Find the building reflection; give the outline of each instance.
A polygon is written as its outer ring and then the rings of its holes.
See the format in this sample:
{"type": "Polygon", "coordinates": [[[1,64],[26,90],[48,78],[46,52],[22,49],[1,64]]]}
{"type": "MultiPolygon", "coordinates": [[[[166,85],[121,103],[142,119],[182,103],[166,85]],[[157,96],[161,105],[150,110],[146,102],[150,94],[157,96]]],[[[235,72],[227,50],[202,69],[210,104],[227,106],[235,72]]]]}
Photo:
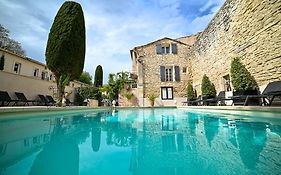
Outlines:
{"type": "MultiPolygon", "coordinates": [[[[204,116],[192,113],[185,113],[180,115],[172,112],[164,115],[158,113],[156,109],[148,112],[140,111],[137,117],[129,111],[122,111],[112,113],[103,112],[84,115],[48,117],[43,117],[36,120],[18,120],[10,123],[0,122],[0,174],[8,167],[27,157],[36,152],[38,152],[29,172],[30,175],[37,174],[64,174],[75,175],[79,174],[79,145],[90,139],[89,146],[94,154],[100,153],[102,142],[107,145],[122,148],[131,148],[131,158],[128,164],[128,170],[133,174],[165,174],[169,175],[190,174],[212,174],[221,171],[221,164],[225,163],[229,160],[235,160],[236,164],[228,167],[229,171],[243,173],[244,168],[252,170],[256,168],[261,153],[266,145],[267,139],[265,123],[249,123],[238,120],[231,120],[217,116],[204,116]],[[9,134],[3,134],[9,132],[9,134]]],[[[276,132],[280,133],[280,127],[270,126],[270,128],[276,132]]]]}

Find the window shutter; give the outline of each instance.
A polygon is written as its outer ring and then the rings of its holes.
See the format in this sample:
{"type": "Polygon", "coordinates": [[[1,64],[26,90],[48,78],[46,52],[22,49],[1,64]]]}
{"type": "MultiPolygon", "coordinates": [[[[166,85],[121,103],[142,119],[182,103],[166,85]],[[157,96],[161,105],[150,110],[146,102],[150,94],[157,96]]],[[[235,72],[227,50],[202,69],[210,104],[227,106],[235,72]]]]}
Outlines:
{"type": "Polygon", "coordinates": [[[164,66],[160,66],[160,78],[161,82],[164,82],[165,80],[165,67],[164,66]]]}
{"type": "Polygon", "coordinates": [[[156,54],[162,54],[162,49],[161,44],[157,44],[156,47],[156,54]]]}
{"type": "Polygon", "coordinates": [[[180,81],[180,70],[179,66],[175,66],[174,69],[175,67],[175,81],[180,81]]]}
{"type": "Polygon", "coordinates": [[[174,43],[172,43],[172,52],[173,54],[177,54],[177,45],[174,43]]]}

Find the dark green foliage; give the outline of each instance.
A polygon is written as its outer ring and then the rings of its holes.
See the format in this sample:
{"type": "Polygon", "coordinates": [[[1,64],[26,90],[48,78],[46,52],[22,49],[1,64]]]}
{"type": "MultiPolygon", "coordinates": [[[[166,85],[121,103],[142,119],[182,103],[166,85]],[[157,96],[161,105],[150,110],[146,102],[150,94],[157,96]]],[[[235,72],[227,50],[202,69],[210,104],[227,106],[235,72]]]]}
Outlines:
{"type": "Polygon", "coordinates": [[[98,87],[79,87],[77,91],[76,98],[75,98],[77,103],[80,104],[82,104],[85,99],[91,99],[100,100],[101,96],[101,92],[100,92],[98,87]]]}
{"type": "Polygon", "coordinates": [[[97,87],[101,87],[103,84],[103,70],[101,65],[99,65],[96,67],[94,81],[94,86],[97,87]]]}
{"type": "Polygon", "coordinates": [[[254,79],[246,68],[241,62],[239,58],[234,58],[231,63],[231,67],[230,71],[231,75],[231,79],[233,86],[236,91],[240,91],[253,90],[257,87],[257,84],[254,79]]]}
{"type": "Polygon", "coordinates": [[[67,78],[68,76],[70,80],[78,79],[82,72],[83,71],[85,55],[85,26],[84,17],[83,13],[82,8],[78,3],[70,1],[66,1],[61,7],[58,12],[55,18],[49,34],[46,50],[46,62],[48,67],[56,76],[59,93],[60,101],[62,98],[62,94],[65,89],[60,89],[60,80],[64,81],[65,78],[61,78],[62,76],[67,78]]]}
{"type": "Polygon", "coordinates": [[[203,79],[202,77],[201,91],[203,96],[212,97],[216,96],[216,92],[214,84],[212,84],[208,77],[204,74],[203,79]]]}
{"type": "Polygon", "coordinates": [[[0,59],[0,70],[4,70],[4,65],[5,59],[3,54],[0,59]]]}
{"type": "Polygon", "coordinates": [[[107,85],[103,86],[103,91],[107,92],[108,96],[104,98],[107,98],[111,100],[117,100],[120,92],[124,89],[125,85],[128,85],[134,82],[134,81],[129,79],[129,73],[127,72],[120,72],[116,74],[109,74],[108,83],[107,85]]]}
{"type": "Polygon", "coordinates": [[[91,85],[92,83],[92,78],[89,73],[85,71],[85,72],[82,73],[79,78],[78,81],[91,85]]]}
{"type": "Polygon", "coordinates": [[[195,91],[194,92],[193,87],[191,83],[189,83],[187,87],[187,99],[190,100],[195,99],[196,98],[195,91]]]}

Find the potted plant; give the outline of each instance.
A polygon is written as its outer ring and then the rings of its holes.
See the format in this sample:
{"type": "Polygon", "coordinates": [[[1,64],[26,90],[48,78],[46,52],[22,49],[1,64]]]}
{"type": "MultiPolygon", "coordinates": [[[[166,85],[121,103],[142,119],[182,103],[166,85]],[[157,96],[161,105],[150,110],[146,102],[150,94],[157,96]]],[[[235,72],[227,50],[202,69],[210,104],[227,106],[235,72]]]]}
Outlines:
{"type": "Polygon", "coordinates": [[[154,94],[150,94],[149,96],[148,94],[148,98],[150,102],[150,104],[153,108],[155,100],[155,99],[158,97],[154,94]]]}
{"type": "MultiPolygon", "coordinates": [[[[246,95],[257,95],[258,93],[257,83],[256,82],[244,65],[241,63],[240,58],[234,58],[231,63],[231,69],[230,69],[232,85],[233,85],[235,92],[233,92],[233,96],[246,95]]],[[[235,103],[237,104],[243,101],[243,98],[242,101],[240,99],[236,99],[235,101],[234,99],[234,105],[235,103]]],[[[249,103],[251,103],[255,104],[259,102],[255,99],[253,99],[253,101],[249,103]]]]}
{"type": "Polygon", "coordinates": [[[134,94],[132,92],[128,91],[123,94],[124,96],[127,100],[127,101],[131,103],[131,101],[134,96],[134,94]]]}

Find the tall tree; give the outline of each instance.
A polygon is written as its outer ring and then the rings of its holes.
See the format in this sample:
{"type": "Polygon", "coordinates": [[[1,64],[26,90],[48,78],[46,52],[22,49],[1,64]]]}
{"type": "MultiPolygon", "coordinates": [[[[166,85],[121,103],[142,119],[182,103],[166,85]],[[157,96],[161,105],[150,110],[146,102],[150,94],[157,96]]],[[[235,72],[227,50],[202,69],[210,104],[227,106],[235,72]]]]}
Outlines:
{"type": "Polygon", "coordinates": [[[21,44],[18,42],[10,38],[9,33],[10,33],[8,29],[7,29],[3,26],[0,23],[0,47],[15,53],[21,55],[25,56],[25,52],[22,48],[21,44]]]}
{"type": "Polygon", "coordinates": [[[50,31],[47,44],[46,51],[46,61],[48,68],[55,74],[58,89],[59,99],[61,101],[63,97],[65,85],[72,79],[78,79],[81,74],[83,70],[85,57],[85,24],[83,12],[82,8],[80,4],[72,1],[66,1],[60,8],[55,18],[50,31]]]}
{"type": "Polygon", "coordinates": [[[101,65],[99,65],[96,67],[94,81],[94,86],[97,87],[101,87],[103,84],[103,70],[101,65]]]}
{"type": "Polygon", "coordinates": [[[86,72],[83,72],[80,76],[78,80],[81,82],[91,85],[92,83],[92,77],[89,73],[85,71],[86,72]]]}

